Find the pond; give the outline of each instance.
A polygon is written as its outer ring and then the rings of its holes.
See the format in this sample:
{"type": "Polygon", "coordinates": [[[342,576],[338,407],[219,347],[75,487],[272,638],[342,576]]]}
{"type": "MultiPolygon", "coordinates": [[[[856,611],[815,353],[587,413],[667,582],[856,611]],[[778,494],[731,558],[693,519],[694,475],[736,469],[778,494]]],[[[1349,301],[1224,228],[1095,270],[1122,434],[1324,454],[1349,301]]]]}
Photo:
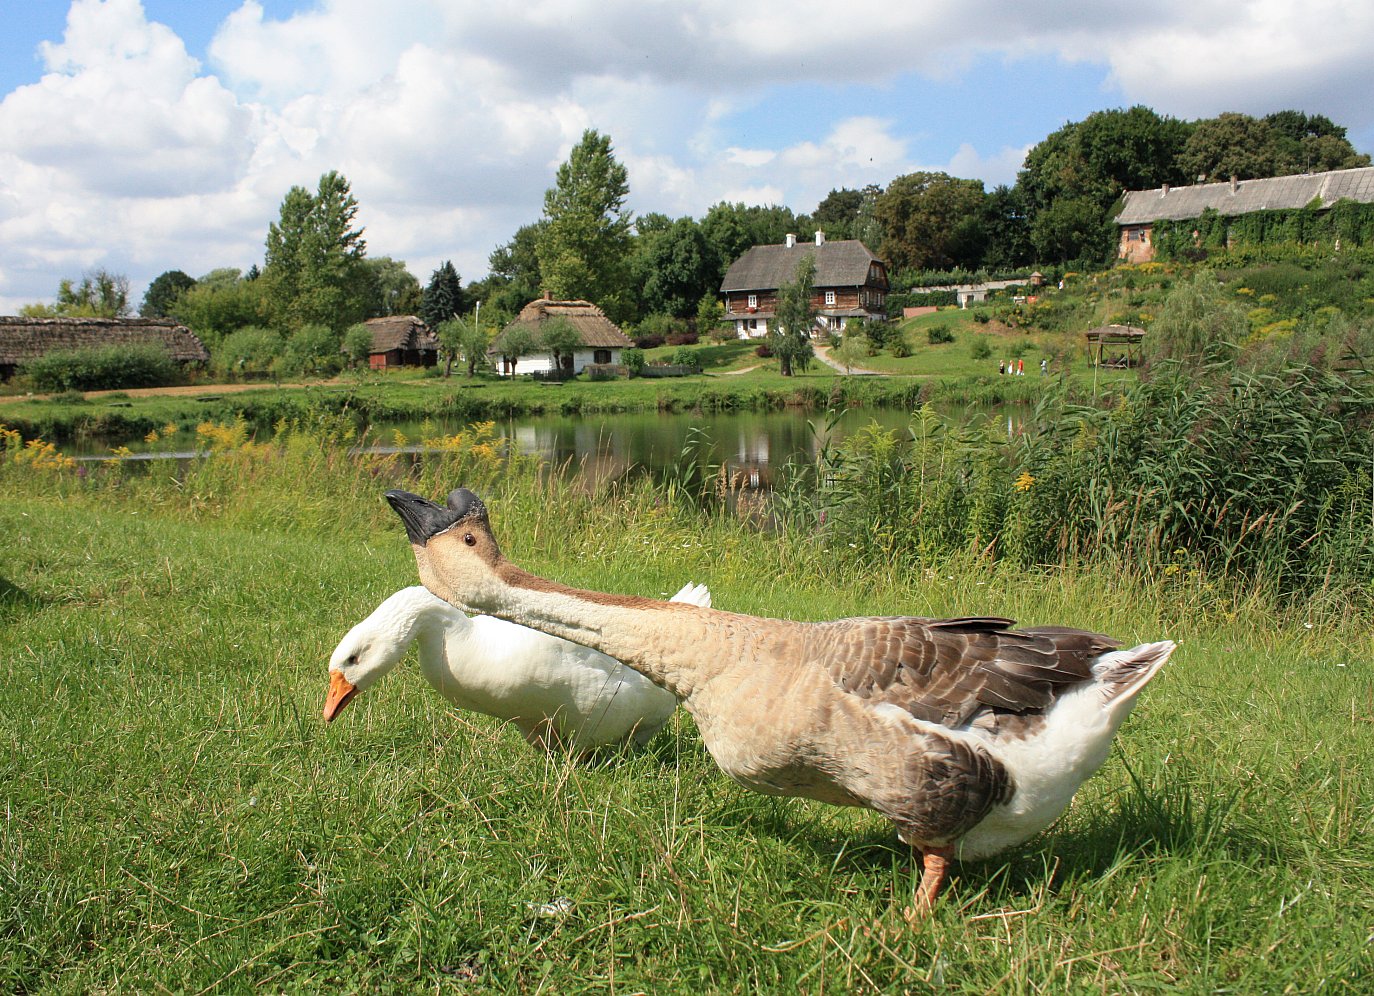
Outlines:
{"type": "MultiPolygon", "coordinates": [[[[829,418],[825,413],[792,411],[703,414],[650,412],[573,416],[528,416],[496,422],[496,434],[511,440],[518,453],[538,456],[552,467],[569,466],[593,486],[637,472],[660,476],[695,462],[699,467],[722,467],[737,486],[768,489],[780,468],[790,462],[810,462],[825,444],[837,442],[872,422],[903,434],[911,421],[910,413],[893,409],[849,409],[829,418]]],[[[380,450],[389,450],[396,431],[405,436],[408,451],[422,452],[420,439],[457,432],[464,424],[437,421],[429,423],[398,423],[373,426],[368,437],[380,450]]],[[[136,460],[186,459],[196,454],[195,434],[183,433],[154,442],[130,445],[136,460]]],[[[109,458],[109,450],[92,447],[85,453],[79,448],[67,451],[85,459],[109,458]]],[[[961,419],[972,418],[987,412],[961,408],[954,414],[961,419]]]]}

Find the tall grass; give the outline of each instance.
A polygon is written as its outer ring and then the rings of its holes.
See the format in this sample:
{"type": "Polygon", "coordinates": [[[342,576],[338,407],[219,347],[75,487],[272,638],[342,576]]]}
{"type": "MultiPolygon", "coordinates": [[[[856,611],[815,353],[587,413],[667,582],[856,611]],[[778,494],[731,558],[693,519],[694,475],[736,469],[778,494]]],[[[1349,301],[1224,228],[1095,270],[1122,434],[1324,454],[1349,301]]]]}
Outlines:
{"type": "MultiPolygon", "coordinates": [[[[1252,992],[1357,990],[1369,980],[1374,899],[1374,646],[1363,624],[1318,618],[1313,629],[1287,622],[1264,592],[1234,590],[1225,606],[1199,586],[1093,566],[1024,569],[961,553],[909,565],[860,559],[827,528],[768,532],[698,512],[647,481],[595,490],[502,458],[476,428],[428,465],[348,453],[348,426],[284,424],[270,441],[255,442],[236,424],[205,426],[215,452],[178,474],[70,467],[57,454],[0,460],[0,661],[0,987],[7,991],[684,992],[1252,992]],[[1130,640],[1174,637],[1184,645],[1122,732],[1111,759],[1058,824],[1028,844],[987,862],[963,864],[934,918],[910,931],[895,912],[915,884],[904,853],[874,814],[754,796],[720,776],[683,715],[644,752],[587,763],[533,752],[513,729],[447,708],[411,669],[391,675],[327,728],[319,720],[328,651],[350,624],[416,575],[407,541],[379,495],[398,484],[438,497],[460,483],[481,490],[508,555],[531,569],[591,588],[660,595],[690,579],[709,582],[718,606],[780,617],[1005,612],[1026,622],[1083,624],[1130,640]]],[[[916,491],[949,479],[964,443],[922,414],[914,485],[893,468],[884,484],[916,491]]],[[[875,436],[858,452],[894,455],[875,436]]]]}
{"type": "Polygon", "coordinates": [[[1200,376],[1158,375],[1126,390],[1113,408],[1085,407],[1051,394],[1008,436],[1005,416],[965,428],[924,407],[915,414],[905,440],[875,426],[835,446],[820,447],[815,465],[799,469],[781,488],[777,504],[782,520],[794,533],[825,538],[843,555],[870,566],[897,562],[908,568],[961,553],[999,558],[1021,566],[1088,563],[1128,569],[1141,576],[1261,585],[1275,592],[1325,592],[1332,600],[1369,599],[1374,577],[1374,393],[1363,370],[1330,371],[1296,365],[1276,373],[1213,369],[1200,376]]]}

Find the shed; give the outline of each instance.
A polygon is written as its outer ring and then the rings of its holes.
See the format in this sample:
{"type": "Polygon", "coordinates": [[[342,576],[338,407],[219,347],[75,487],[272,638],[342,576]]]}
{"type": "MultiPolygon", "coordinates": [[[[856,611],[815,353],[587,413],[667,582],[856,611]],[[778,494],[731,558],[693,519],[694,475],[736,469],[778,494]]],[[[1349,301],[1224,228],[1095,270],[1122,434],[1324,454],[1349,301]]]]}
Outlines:
{"type": "Polygon", "coordinates": [[[100,348],[110,346],[155,345],[164,348],[173,361],[185,367],[204,365],[210,360],[210,353],[201,340],[187,327],[171,320],[136,318],[102,318],[70,317],[36,318],[20,316],[0,316],[0,379],[9,379],[23,365],[51,352],[100,348]]]}
{"type": "Polygon", "coordinates": [[[431,367],[437,363],[439,345],[436,336],[422,320],[415,316],[385,316],[367,320],[364,324],[372,334],[372,344],[369,354],[369,367],[375,370],[409,366],[431,367]]]}

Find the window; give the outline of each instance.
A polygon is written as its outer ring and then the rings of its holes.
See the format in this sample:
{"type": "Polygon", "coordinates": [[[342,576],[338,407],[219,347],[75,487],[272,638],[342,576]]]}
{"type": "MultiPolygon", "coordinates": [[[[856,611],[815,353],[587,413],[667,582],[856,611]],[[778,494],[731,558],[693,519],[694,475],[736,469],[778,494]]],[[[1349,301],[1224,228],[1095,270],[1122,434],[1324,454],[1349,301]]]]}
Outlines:
{"type": "Polygon", "coordinates": [[[611,350],[607,349],[598,349],[594,351],[594,363],[599,365],[611,363],[611,350]]]}
{"type": "Polygon", "coordinates": [[[832,290],[826,290],[824,293],[825,306],[832,307],[836,304],[836,292],[832,290]]]}
{"type": "Polygon", "coordinates": [[[747,300],[747,307],[752,308],[757,308],[758,303],[757,294],[749,294],[747,300]]]}

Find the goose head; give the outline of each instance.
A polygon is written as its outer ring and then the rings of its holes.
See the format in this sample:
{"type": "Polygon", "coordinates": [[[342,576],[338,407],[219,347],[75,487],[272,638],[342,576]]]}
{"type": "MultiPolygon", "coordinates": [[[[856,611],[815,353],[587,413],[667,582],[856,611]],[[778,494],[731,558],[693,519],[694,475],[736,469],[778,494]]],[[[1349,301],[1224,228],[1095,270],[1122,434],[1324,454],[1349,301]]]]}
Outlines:
{"type": "Polygon", "coordinates": [[[434,616],[437,608],[450,615],[456,615],[451,608],[419,585],[396,592],[385,600],[374,612],[348,632],[333,651],[329,665],[330,684],[323,712],[325,721],[332,721],[359,694],[377,682],[403,659],[425,620],[434,616]]]}
{"type": "Polygon", "coordinates": [[[455,606],[479,610],[491,604],[506,583],[502,573],[507,564],[491,531],[484,503],[470,490],[460,487],[449,494],[446,507],[409,492],[393,490],[384,495],[404,524],[415,554],[420,577],[426,588],[455,606]]]}

